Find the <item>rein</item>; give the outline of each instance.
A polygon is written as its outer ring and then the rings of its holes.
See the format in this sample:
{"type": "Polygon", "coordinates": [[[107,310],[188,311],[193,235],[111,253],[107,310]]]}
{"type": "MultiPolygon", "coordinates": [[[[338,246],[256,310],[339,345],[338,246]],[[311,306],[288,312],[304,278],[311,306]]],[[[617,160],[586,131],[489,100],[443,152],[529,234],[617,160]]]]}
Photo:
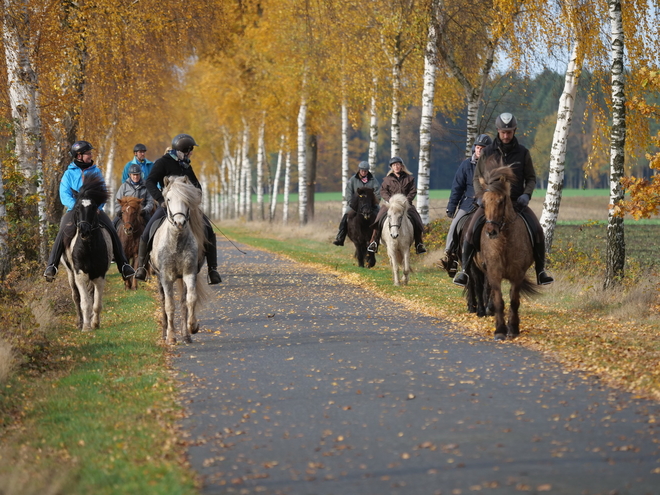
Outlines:
{"type": "Polygon", "coordinates": [[[176,216],[180,215],[184,217],[186,224],[190,219],[190,211],[189,209],[187,213],[177,212],[178,213],[171,214],[169,209],[167,209],[167,218],[170,224],[174,226],[175,226],[174,220],[176,216]]]}

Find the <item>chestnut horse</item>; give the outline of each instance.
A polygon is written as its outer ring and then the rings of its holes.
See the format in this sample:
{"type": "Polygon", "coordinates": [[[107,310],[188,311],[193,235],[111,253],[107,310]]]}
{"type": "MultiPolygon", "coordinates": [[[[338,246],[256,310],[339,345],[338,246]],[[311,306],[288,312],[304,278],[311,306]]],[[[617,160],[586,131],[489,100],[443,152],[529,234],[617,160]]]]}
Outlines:
{"type": "MultiPolygon", "coordinates": [[[[136,197],[126,196],[117,200],[121,206],[121,217],[117,225],[117,232],[121,243],[129,263],[137,270],[138,261],[138,251],[139,241],[146,225],[146,221],[143,215],[143,200],[136,197]]],[[[138,282],[134,277],[124,280],[126,289],[132,289],[136,290],[138,282]]]]}
{"type": "Polygon", "coordinates": [[[482,205],[484,209],[485,222],[480,239],[480,249],[475,256],[475,263],[485,274],[490,287],[496,327],[495,332],[495,340],[504,340],[508,337],[513,339],[520,334],[519,317],[520,295],[534,295],[538,293],[533,284],[526,276],[527,270],[534,262],[532,240],[524,220],[514,209],[510,194],[511,182],[515,180],[515,173],[508,166],[501,166],[485,172],[480,181],[484,189],[482,196],[482,205]],[[504,302],[502,294],[502,280],[508,280],[510,284],[510,304],[507,323],[504,319],[504,302]]]}

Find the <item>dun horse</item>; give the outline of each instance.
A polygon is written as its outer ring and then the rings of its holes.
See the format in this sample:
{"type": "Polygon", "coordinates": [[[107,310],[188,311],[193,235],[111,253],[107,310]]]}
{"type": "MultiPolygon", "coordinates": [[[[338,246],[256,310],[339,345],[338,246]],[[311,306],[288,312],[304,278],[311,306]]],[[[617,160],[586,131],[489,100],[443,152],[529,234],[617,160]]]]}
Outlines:
{"type": "Polygon", "coordinates": [[[204,244],[205,240],[203,215],[200,209],[202,194],[185,176],[165,177],[163,193],[167,206],[167,216],[154,235],[151,257],[151,264],[157,276],[162,308],[162,324],[163,338],[169,344],[174,344],[176,340],[174,327],[176,306],[175,293],[175,283],[178,283],[181,300],[181,314],[182,334],[184,342],[192,342],[191,334],[197,333],[199,327],[196,316],[196,307],[205,294],[201,280],[198,284],[198,274],[204,261],[204,244]]]}
{"type": "Polygon", "coordinates": [[[63,227],[71,230],[71,236],[65,234],[65,248],[62,260],[66,269],[74,303],[76,307],[78,319],[78,328],[87,331],[99,328],[102,308],[102,298],[106,274],[112,259],[112,243],[110,235],[99,223],[99,206],[107,202],[109,196],[104,182],[99,176],[89,176],[78,192],[73,192],[76,200],[73,210],[73,224],[63,227]]]}
{"type": "MultiPolygon", "coordinates": [[[[145,228],[146,222],[143,212],[143,200],[136,197],[127,196],[117,200],[121,206],[121,217],[117,225],[117,232],[121,243],[129,263],[137,270],[139,240],[145,228]]],[[[124,281],[126,289],[137,289],[138,280],[133,277],[124,281]]]]}
{"type": "Polygon", "coordinates": [[[534,263],[532,241],[524,220],[514,209],[510,196],[510,186],[515,177],[514,172],[508,167],[502,166],[486,172],[480,180],[484,188],[482,202],[486,222],[480,237],[480,250],[475,257],[476,264],[485,274],[490,287],[496,326],[495,333],[495,340],[503,340],[507,337],[514,338],[520,334],[519,310],[521,293],[534,296],[537,292],[533,284],[526,276],[527,269],[534,263]],[[507,323],[504,319],[504,302],[502,294],[502,280],[508,280],[510,284],[510,304],[507,323]]]}
{"type": "Polygon", "coordinates": [[[407,213],[409,205],[406,197],[402,194],[395,194],[390,199],[387,212],[387,216],[383,225],[381,238],[387,247],[387,252],[391,264],[393,276],[394,286],[405,285],[409,282],[410,264],[410,248],[414,242],[413,227],[407,213]],[[399,273],[401,267],[403,274],[400,280],[399,273]]]}
{"type": "Polygon", "coordinates": [[[357,259],[359,267],[365,267],[365,260],[369,268],[373,267],[376,262],[375,254],[366,250],[372,234],[372,226],[374,213],[378,205],[378,202],[372,188],[357,188],[357,195],[351,205],[354,211],[350,212],[348,218],[348,236],[355,245],[355,258],[357,259]]]}

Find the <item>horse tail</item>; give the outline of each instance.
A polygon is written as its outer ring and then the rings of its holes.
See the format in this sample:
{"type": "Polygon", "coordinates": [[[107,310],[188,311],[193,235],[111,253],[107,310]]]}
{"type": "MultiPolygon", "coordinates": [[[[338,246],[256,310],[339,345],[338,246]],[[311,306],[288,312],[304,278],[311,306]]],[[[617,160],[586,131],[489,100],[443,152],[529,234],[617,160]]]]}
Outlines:
{"type": "Polygon", "coordinates": [[[196,307],[196,311],[201,309],[206,304],[210,301],[212,296],[214,292],[210,288],[207,282],[205,275],[203,275],[203,271],[201,271],[197,274],[196,287],[197,296],[196,307]]]}
{"type": "Polygon", "coordinates": [[[530,297],[539,295],[540,293],[536,286],[529,278],[525,277],[521,285],[520,291],[522,295],[530,297]]]}

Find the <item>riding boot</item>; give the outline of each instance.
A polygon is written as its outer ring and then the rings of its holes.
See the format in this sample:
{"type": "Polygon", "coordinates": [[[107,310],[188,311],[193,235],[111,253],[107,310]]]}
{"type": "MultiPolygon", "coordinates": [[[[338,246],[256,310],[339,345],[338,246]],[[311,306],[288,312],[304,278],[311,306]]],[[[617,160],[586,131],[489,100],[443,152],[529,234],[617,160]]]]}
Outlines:
{"type": "Polygon", "coordinates": [[[216,235],[209,220],[205,216],[205,228],[206,246],[205,252],[208,270],[208,285],[214,285],[222,282],[221,278],[217,270],[217,258],[216,235]]]}
{"type": "Polygon", "coordinates": [[[104,227],[111,237],[114,259],[117,265],[118,270],[124,280],[134,277],[135,271],[130,264],[129,265],[120,240],[110,218],[104,212],[100,211],[99,214],[99,220],[102,226],[104,227]]]}
{"type": "Polygon", "coordinates": [[[414,232],[414,240],[416,252],[416,254],[422,254],[427,252],[427,251],[422,241],[422,231],[415,227],[414,232]]]}
{"type": "Polygon", "coordinates": [[[336,238],[333,242],[334,245],[339,246],[343,246],[347,233],[347,223],[348,221],[347,214],[344,214],[340,222],[339,229],[336,238]]]}
{"type": "Polygon", "coordinates": [[[536,242],[534,246],[533,251],[535,263],[535,269],[537,276],[537,285],[548,285],[554,282],[554,279],[545,272],[545,245],[544,241],[540,241],[536,242]]]}
{"type": "Polygon", "coordinates": [[[466,240],[463,244],[462,261],[462,271],[458,273],[453,279],[453,283],[460,286],[465,287],[469,281],[469,277],[466,272],[473,258],[475,251],[474,246],[466,240]]]}
{"type": "Polygon", "coordinates": [[[138,267],[135,273],[135,279],[145,281],[147,276],[146,263],[147,258],[148,254],[148,241],[145,241],[141,238],[140,238],[138,250],[138,267]]]}
{"type": "Polygon", "coordinates": [[[43,275],[48,282],[52,282],[58,271],[58,266],[62,255],[64,250],[64,240],[63,242],[64,229],[61,228],[54,242],[48,262],[48,264],[43,275]]]}

